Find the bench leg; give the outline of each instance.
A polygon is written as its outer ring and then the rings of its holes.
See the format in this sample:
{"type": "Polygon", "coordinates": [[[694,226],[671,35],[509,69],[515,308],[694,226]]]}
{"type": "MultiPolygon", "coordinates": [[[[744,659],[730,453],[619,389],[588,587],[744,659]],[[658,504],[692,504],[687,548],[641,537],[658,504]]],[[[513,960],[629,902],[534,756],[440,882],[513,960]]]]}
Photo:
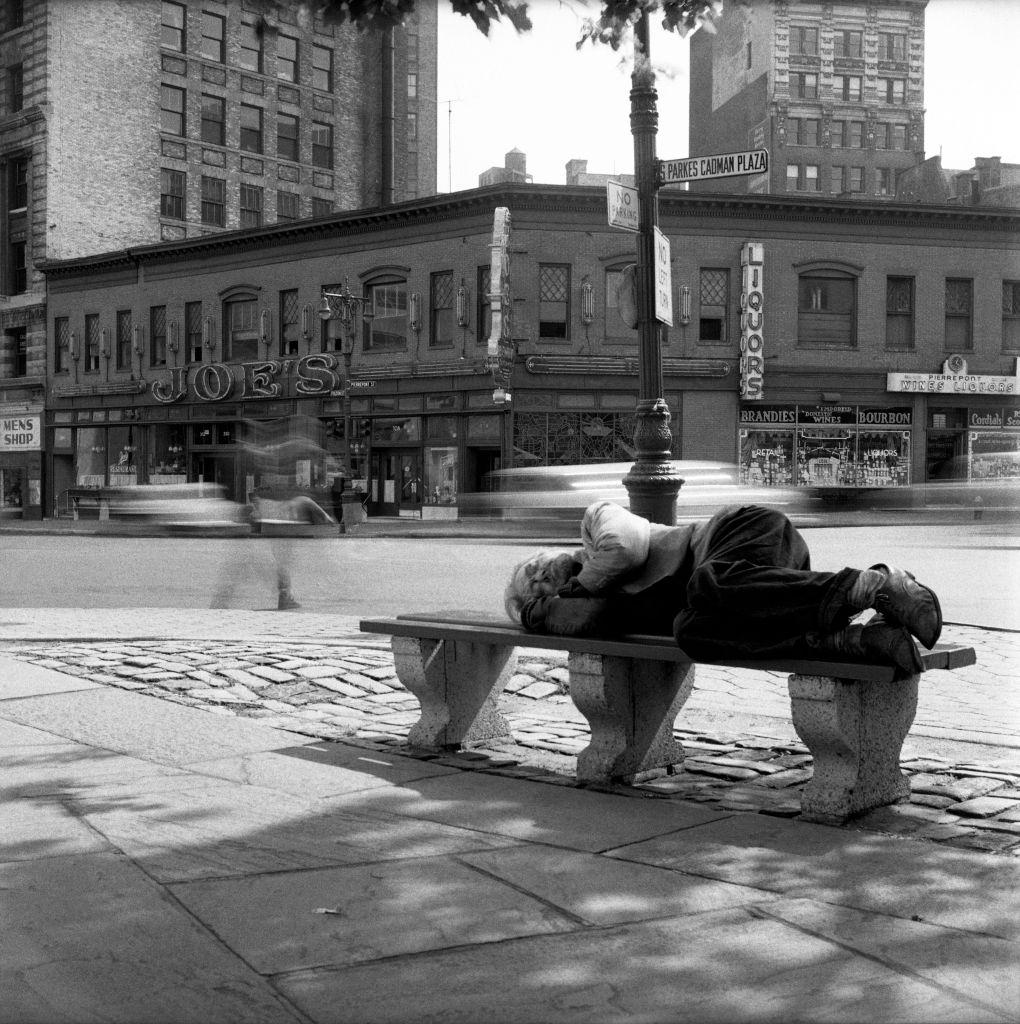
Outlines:
{"type": "Polygon", "coordinates": [[[571,653],[568,660],[571,699],[590,724],[591,742],[578,756],[576,774],[579,782],[633,781],[682,762],[684,755],[682,747],[673,735],[674,722],[694,687],[694,663],[678,664],[660,661],[571,653]]]}
{"type": "Polygon", "coordinates": [[[495,739],[511,739],[509,724],[494,707],[514,668],[516,661],[514,648],[463,642],[394,636],[391,641],[397,675],[402,685],[417,697],[421,705],[421,717],[408,733],[409,746],[429,749],[467,747],[495,739]]]}
{"type": "Polygon", "coordinates": [[[889,683],[845,680],[831,677],[794,674],[789,677],[793,724],[798,734],[810,750],[814,763],[813,777],[802,793],[802,819],[839,824],[857,813],[909,798],[910,783],[899,767],[901,748],[916,713],[919,675],[889,683]]]}

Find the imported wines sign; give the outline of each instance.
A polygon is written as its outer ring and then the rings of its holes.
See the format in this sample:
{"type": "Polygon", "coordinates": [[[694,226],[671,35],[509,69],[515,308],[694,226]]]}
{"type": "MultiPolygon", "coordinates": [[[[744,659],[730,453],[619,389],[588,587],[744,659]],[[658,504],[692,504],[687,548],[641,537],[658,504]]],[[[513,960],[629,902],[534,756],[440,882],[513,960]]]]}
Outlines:
{"type": "Polygon", "coordinates": [[[42,449],[41,416],[37,415],[0,416],[0,452],[16,452],[42,449]]]}

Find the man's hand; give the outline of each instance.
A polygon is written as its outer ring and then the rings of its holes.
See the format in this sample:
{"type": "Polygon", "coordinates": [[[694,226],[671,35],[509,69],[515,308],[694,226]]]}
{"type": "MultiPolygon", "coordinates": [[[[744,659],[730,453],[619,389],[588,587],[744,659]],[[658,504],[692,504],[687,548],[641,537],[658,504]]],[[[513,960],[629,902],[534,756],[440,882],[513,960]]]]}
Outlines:
{"type": "Polygon", "coordinates": [[[590,636],[611,632],[610,601],[606,599],[592,598],[544,596],[527,603],[521,610],[522,625],[528,630],[555,635],[572,636],[590,636]]]}

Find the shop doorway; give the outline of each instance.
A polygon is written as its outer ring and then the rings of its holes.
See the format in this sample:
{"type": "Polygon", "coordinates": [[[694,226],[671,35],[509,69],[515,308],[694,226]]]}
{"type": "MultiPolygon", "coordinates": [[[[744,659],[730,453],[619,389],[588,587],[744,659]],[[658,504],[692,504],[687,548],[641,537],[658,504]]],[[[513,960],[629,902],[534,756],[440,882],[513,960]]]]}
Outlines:
{"type": "Polygon", "coordinates": [[[501,451],[497,448],[478,448],[472,447],[467,449],[467,469],[465,490],[472,492],[481,492],[491,489],[491,480],[489,474],[502,468],[501,451]]]}
{"type": "Polygon", "coordinates": [[[223,486],[225,490],[224,498],[230,501],[238,501],[235,473],[235,455],[195,453],[192,456],[192,482],[202,482],[215,484],[223,486]]]}
{"type": "Polygon", "coordinates": [[[372,453],[371,462],[372,471],[369,513],[374,515],[389,516],[420,514],[422,503],[421,454],[417,451],[395,451],[379,450],[372,453]]]}

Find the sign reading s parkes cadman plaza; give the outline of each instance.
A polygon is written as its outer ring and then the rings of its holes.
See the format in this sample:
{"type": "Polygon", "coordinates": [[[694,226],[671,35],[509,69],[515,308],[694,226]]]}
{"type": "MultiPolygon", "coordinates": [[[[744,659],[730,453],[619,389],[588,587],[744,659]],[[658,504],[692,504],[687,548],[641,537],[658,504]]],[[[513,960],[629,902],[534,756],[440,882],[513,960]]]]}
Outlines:
{"type": "Polygon", "coordinates": [[[735,176],[760,174],[767,173],[769,166],[769,155],[767,149],[758,149],[749,151],[674,159],[658,160],[658,182],[662,185],[735,176]]]}

